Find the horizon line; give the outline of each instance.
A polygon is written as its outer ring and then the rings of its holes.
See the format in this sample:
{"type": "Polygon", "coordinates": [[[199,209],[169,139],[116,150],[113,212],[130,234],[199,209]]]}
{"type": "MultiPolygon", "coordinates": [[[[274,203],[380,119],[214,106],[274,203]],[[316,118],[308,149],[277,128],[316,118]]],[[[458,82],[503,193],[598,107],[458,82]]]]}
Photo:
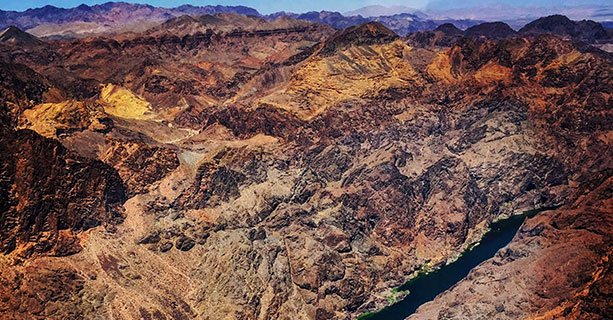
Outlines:
{"type": "MultiPolygon", "coordinates": [[[[256,11],[261,15],[269,15],[277,13],[285,13],[300,14],[312,12],[332,12],[339,13],[345,16],[347,13],[365,8],[374,7],[380,7],[390,9],[396,7],[403,7],[409,9],[416,10],[413,12],[440,12],[486,8],[491,6],[483,5],[478,5],[459,8],[435,9],[429,9],[427,6],[423,7],[399,5],[368,5],[359,7],[346,11],[322,9],[317,10],[299,11],[289,11],[285,10],[271,11],[266,13],[256,7],[242,4],[223,4],[219,3],[198,5],[198,4],[187,3],[179,4],[175,6],[169,6],[157,5],[135,1],[105,1],[105,2],[94,4],[88,4],[82,3],[78,5],[68,6],[64,6],[51,4],[35,7],[31,7],[21,10],[6,9],[0,4],[0,11],[7,12],[23,13],[32,10],[42,9],[48,7],[67,10],[75,9],[82,6],[90,7],[95,7],[110,4],[119,4],[140,5],[154,8],[169,9],[176,9],[185,6],[200,8],[220,6],[225,7],[242,7],[252,9],[256,11]]],[[[613,4],[587,4],[550,6],[544,5],[518,5],[500,4],[501,6],[506,7],[527,9],[570,8],[583,8],[596,7],[613,8],[613,4]]]]}

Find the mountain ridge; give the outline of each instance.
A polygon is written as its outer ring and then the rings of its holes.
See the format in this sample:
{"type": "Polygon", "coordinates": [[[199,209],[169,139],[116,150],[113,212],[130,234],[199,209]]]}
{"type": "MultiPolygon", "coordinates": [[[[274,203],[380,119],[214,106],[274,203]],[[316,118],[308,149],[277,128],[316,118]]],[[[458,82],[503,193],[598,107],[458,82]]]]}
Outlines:
{"type": "Polygon", "coordinates": [[[39,36],[61,35],[76,36],[85,36],[93,34],[130,31],[131,30],[143,31],[176,16],[185,15],[196,15],[222,13],[234,13],[247,15],[260,16],[259,12],[255,9],[243,6],[199,6],[184,5],[174,8],[162,8],[149,5],[124,2],[108,2],[103,4],[90,6],[86,5],[66,9],[48,5],[41,8],[27,10],[22,12],[8,11],[0,11],[0,27],[7,25],[13,25],[39,36]]]}

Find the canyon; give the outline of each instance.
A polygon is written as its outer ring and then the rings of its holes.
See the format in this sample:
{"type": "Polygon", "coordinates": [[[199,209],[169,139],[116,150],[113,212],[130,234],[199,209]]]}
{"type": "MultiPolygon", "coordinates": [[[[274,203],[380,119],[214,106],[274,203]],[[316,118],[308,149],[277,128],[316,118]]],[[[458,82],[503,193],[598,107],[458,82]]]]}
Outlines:
{"type": "Polygon", "coordinates": [[[530,209],[555,207],[526,220],[509,245],[471,271],[461,282],[418,309],[411,319],[605,319],[611,314],[612,172],[612,55],[592,45],[610,41],[606,30],[554,16],[540,19],[518,32],[503,24],[483,23],[464,30],[444,24],[433,30],[400,35],[375,20],[343,29],[286,16],[267,19],[233,12],[166,17],[142,30],[72,38],[39,38],[14,26],[2,31],[0,42],[0,313],[11,319],[351,319],[386,306],[397,287],[420,272],[449,263],[480,240],[492,222],[530,209]]]}

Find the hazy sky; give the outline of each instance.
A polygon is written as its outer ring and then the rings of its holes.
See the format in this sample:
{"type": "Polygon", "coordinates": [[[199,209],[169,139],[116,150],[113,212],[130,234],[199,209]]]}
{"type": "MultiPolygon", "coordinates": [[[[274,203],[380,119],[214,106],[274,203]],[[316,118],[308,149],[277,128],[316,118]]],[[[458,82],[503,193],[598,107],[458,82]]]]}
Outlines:
{"type": "MultiPolygon", "coordinates": [[[[232,5],[243,5],[255,8],[262,13],[269,13],[279,11],[304,12],[315,10],[327,10],[344,12],[369,5],[401,5],[422,9],[428,7],[440,9],[447,8],[467,7],[497,4],[499,3],[511,5],[534,6],[568,5],[597,4],[611,4],[611,0],[484,0],[377,0],[261,0],[137,0],[125,2],[132,2],[147,3],[155,6],[174,7],[182,4],[205,5],[215,4],[232,5]]],[[[110,0],[0,0],[0,9],[21,11],[30,8],[41,7],[48,4],[60,7],[74,7],[84,3],[89,5],[103,3],[110,0]]]]}

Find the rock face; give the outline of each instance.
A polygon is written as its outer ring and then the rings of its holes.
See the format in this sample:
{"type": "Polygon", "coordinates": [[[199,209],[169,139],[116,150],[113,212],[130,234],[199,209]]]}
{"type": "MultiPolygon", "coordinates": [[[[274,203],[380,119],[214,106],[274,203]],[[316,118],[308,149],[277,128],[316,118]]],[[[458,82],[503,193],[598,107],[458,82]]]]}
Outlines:
{"type": "Polygon", "coordinates": [[[22,269],[16,268],[3,268],[0,278],[0,295],[3,299],[0,305],[0,310],[4,317],[15,319],[82,319],[81,305],[84,301],[82,292],[85,280],[72,268],[51,263],[46,266],[26,267],[22,269]]]}
{"type": "MultiPolygon", "coordinates": [[[[5,105],[0,112],[1,119],[0,132],[0,154],[2,166],[0,172],[0,210],[2,219],[0,225],[0,248],[3,254],[17,251],[20,255],[29,256],[34,253],[45,253],[50,251],[54,254],[61,255],[77,252],[80,246],[73,233],[103,224],[114,224],[121,220],[120,206],[125,200],[125,191],[123,183],[115,171],[101,162],[85,159],[71,153],[55,140],[45,138],[30,130],[14,130],[14,120],[5,105]]],[[[24,68],[13,73],[14,67],[10,67],[2,73],[9,78],[7,90],[13,90],[16,94],[4,96],[3,104],[27,105],[28,94],[33,99],[41,99],[35,88],[40,85],[34,71],[24,68]]]]}
{"type": "Polygon", "coordinates": [[[148,146],[134,142],[120,141],[113,144],[101,158],[105,163],[115,167],[131,194],[140,193],[145,192],[147,187],[153,183],[161,179],[179,166],[179,160],[175,152],[170,149],[156,146],[148,146]]]}
{"type": "MultiPolygon", "coordinates": [[[[65,251],[71,252],[75,249],[63,247],[63,242],[76,241],[63,238],[62,230],[84,230],[105,223],[115,223],[121,220],[120,205],[125,199],[125,193],[122,181],[114,170],[98,161],[92,161],[72,156],[57,142],[44,138],[33,132],[24,130],[13,132],[2,132],[3,138],[0,143],[2,151],[2,208],[1,240],[3,253],[9,253],[18,248],[24,247],[25,255],[53,250],[60,255],[65,251]]],[[[69,246],[74,244],[65,243],[69,246]]]]}
{"type": "MultiPolygon", "coordinates": [[[[427,316],[465,313],[470,318],[520,314],[557,314],[556,305],[577,305],[584,288],[594,288],[580,302],[591,314],[606,313],[606,277],[597,276],[605,251],[580,242],[583,235],[603,247],[610,241],[608,189],[602,186],[611,176],[611,57],[604,52],[550,35],[516,36],[500,25],[481,26],[466,37],[450,26],[440,28],[417,49],[377,22],[338,31],[323,26],[283,19],[272,22],[251,17],[219,16],[173,19],[168,25],[183,34],[170,34],[159,28],[115,37],[56,42],[24,51],[0,45],[3,71],[0,85],[8,126],[3,135],[2,201],[7,245],[15,241],[14,251],[5,249],[1,261],[0,310],[12,310],[13,318],[51,317],[141,319],[348,319],[386,305],[392,289],[420,269],[448,262],[479,239],[491,221],[530,208],[563,204],[562,208],[529,221],[509,248],[518,247],[485,264],[508,267],[510,295],[517,270],[530,265],[529,292],[517,296],[517,308],[494,305],[493,311],[478,303],[459,311],[440,300],[427,316]],[[567,270],[535,272],[545,264],[563,265],[547,248],[567,248],[553,239],[570,236],[574,249],[568,251],[579,276],[550,281],[552,292],[538,292],[539,284],[567,270]],[[27,274],[39,267],[60,294],[53,304],[43,305],[34,296],[42,278],[27,274]],[[66,255],[58,259],[24,252],[66,255]],[[602,226],[590,226],[601,216],[602,226]],[[228,28],[233,22],[245,29],[228,28]]],[[[481,301],[467,289],[457,294],[481,301]]],[[[483,295],[494,289],[483,284],[483,295]]]]}

